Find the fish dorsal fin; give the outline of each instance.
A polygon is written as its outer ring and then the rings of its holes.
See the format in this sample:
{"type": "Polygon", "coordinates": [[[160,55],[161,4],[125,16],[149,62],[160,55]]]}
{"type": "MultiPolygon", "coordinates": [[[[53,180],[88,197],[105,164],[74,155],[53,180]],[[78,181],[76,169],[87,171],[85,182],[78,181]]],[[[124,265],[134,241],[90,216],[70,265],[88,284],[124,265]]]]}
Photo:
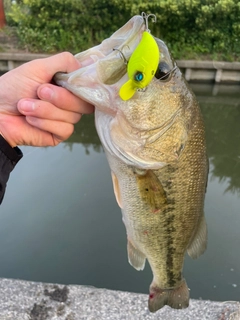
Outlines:
{"type": "Polygon", "coordinates": [[[202,254],[203,254],[206,249],[207,245],[207,227],[204,215],[202,215],[199,225],[194,237],[189,245],[187,250],[188,254],[192,259],[196,259],[197,258],[202,254]]]}

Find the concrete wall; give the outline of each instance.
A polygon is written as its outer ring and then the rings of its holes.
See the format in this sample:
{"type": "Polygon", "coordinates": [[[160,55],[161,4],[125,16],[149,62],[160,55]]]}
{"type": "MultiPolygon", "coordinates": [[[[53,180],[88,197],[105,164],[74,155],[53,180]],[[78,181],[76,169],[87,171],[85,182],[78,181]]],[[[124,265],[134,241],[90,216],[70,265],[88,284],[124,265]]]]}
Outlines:
{"type": "MultiPolygon", "coordinates": [[[[185,60],[178,60],[177,63],[180,68],[183,72],[187,81],[206,81],[218,83],[231,83],[240,84],[240,62],[229,62],[207,61],[185,60]]],[[[12,69],[22,64],[23,63],[34,59],[47,57],[49,55],[42,54],[16,53],[0,53],[0,72],[2,73],[12,69]]]]}
{"type": "Polygon", "coordinates": [[[210,61],[180,60],[182,61],[177,61],[178,65],[184,73],[187,81],[195,81],[193,80],[202,81],[209,81],[219,83],[240,83],[240,62],[228,62],[210,61]]]}

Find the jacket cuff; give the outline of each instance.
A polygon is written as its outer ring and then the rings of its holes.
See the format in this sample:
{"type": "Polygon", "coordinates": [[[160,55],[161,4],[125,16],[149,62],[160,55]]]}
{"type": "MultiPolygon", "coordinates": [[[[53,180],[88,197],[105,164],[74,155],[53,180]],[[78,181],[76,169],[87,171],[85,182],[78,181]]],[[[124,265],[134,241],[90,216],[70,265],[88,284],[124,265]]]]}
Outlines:
{"type": "Polygon", "coordinates": [[[17,147],[12,148],[2,136],[0,134],[0,149],[11,162],[12,162],[13,166],[15,166],[19,160],[23,157],[23,155],[20,149],[17,147]]]}

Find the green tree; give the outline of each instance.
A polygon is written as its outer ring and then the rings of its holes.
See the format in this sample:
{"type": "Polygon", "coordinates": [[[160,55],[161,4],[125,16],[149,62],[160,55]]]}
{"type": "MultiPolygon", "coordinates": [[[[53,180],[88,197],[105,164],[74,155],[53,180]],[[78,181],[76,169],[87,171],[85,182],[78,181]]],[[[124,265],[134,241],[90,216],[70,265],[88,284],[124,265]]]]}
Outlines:
{"type": "Polygon", "coordinates": [[[97,44],[110,35],[129,20],[131,16],[144,12],[156,14],[157,20],[156,24],[149,22],[152,34],[164,40],[171,50],[174,57],[186,59],[199,57],[208,59],[239,60],[240,52],[240,0],[154,0],[147,2],[140,0],[57,0],[52,1],[44,0],[23,0],[12,6],[7,15],[9,24],[17,26],[17,30],[22,46],[30,51],[53,52],[67,50],[76,53],[97,44]]]}

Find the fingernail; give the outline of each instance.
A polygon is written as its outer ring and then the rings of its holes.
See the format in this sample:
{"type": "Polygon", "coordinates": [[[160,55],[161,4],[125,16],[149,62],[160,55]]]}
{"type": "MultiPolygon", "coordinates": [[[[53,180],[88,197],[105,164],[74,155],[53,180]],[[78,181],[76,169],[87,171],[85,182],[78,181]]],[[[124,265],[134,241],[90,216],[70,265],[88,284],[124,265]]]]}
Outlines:
{"type": "Polygon", "coordinates": [[[44,87],[40,89],[39,92],[39,97],[42,99],[47,100],[49,101],[50,99],[51,101],[54,93],[52,89],[48,87],[44,87]]]}
{"type": "Polygon", "coordinates": [[[18,106],[18,109],[21,111],[25,112],[29,112],[34,110],[35,106],[33,101],[25,100],[23,101],[21,101],[18,106]]]}
{"type": "Polygon", "coordinates": [[[35,117],[27,116],[26,115],[26,119],[28,123],[33,124],[38,123],[36,122],[40,120],[39,119],[35,117]]]}

